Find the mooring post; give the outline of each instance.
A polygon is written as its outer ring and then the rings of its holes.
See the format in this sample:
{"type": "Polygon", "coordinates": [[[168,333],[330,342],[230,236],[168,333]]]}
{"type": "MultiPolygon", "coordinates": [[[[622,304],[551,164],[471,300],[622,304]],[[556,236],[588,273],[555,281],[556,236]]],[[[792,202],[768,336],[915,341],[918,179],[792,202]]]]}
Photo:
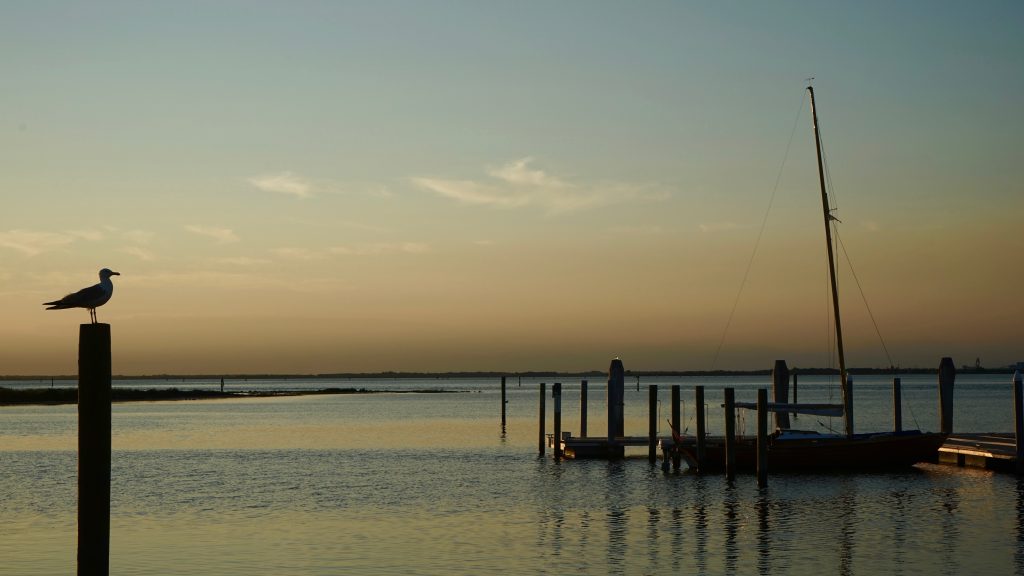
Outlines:
{"type": "Polygon", "coordinates": [[[698,472],[703,472],[705,467],[706,447],[706,426],[704,404],[704,385],[699,385],[695,387],[695,403],[696,427],[696,443],[698,472]]]}
{"type": "Polygon", "coordinates": [[[653,384],[649,386],[649,461],[651,465],[655,465],[657,457],[656,453],[657,439],[657,406],[658,386],[653,384]]]}
{"type": "Polygon", "coordinates": [[[224,378],[221,378],[220,381],[220,392],[223,393],[224,393],[224,378]]]}
{"type": "Polygon", "coordinates": [[[546,383],[540,383],[539,392],[539,453],[542,457],[545,453],[545,423],[546,417],[545,413],[546,389],[546,383]]]}
{"type": "MultiPolygon", "coordinates": [[[[793,381],[792,383],[793,391],[793,404],[795,405],[799,403],[798,398],[798,375],[795,368],[792,373],[792,377],[793,381]]],[[[798,416],[797,412],[793,412],[792,416],[795,420],[798,416]]]]}
{"type": "Polygon", "coordinates": [[[1013,377],[1014,397],[1015,431],[1015,437],[1016,471],[1018,475],[1024,473],[1024,400],[1022,390],[1024,385],[1020,371],[1016,370],[1013,377]]]}
{"type": "Polygon", "coordinates": [[[503,431],[506,426],[506,406],[507,402],[506,397],[506,377],[502,375],[501,380],[501,424],[503,431]]]}
{"type": "Polygon", "coordinates": [[[757,396],[757,478],[758,487],[763,488],[767,486],[768,457],[768,437],[767,424],[768,418],[767,395],[767,390],[763,388],[759,388],[757,396]]]}
{"type": "Polygon", "coordinates": [[[953,430],[953,393],[956,370],[952,358],[946,357],[941,359],[938,375],[939,397],[940,432],[946,434],[951,434],[953,430]]]}
{"type": "Polygon", "coordinates": [[[78,414],[79,418],[78,507],[78,575],[105,575],[109,573],[111,441],[111,384],[112,378],[110,324],[82,324],[80,328],[79,351],[78,414]]]}
{"type": "MultiPolygon", "coordinates": [[[[675,384],[671,386],[671,411],[672,427],[676,433],[681,435],[682,431],[681,422],[681,412],[680,385],[675,384]]],[[[678,471],[681,466],[681,452],[677,449],[673,454],[672,462],[674,470],[678,471]]]]}
{"type": "Polygon", "coordinates": [[[895,432],[902,432],[902,412],[901,389],[901,378],[894,376],[892,384],[893,406],[893,426],[895,432]]]}
{"type": "Polygon", "coordinates": [[[725,459],[726,477],[727,481],[733,481],[735,477],[735,462],[736,458],[735,449],[735,392],[734,388],[724,388],[724,395],[725,425],[725,459]]]}
{"type": "Polygon", "coordinates": [[[561,426],[561,383],[554,383],[552,389],[554,408],[554,459],[557,461],[562,458],[561,437],[562,433],[561,426]]]}
{"type": "MultiPolygon", "coordinates": [[[[789,374],[789,370],[785,360],[776,360],[772,371],[773,389],[773,402],[778,403],[788,403],[789,374]]],[[[777,428],[786,429],[790,428],[789,412],[775,411],[775,424],[777,428]]]]}
{"type": "Polygon", "coordinates": [[[587,428],[588,408],[587,404],[588,386],[588,381],[584,378],[581,382],[580,411],[581,409],[580,422],[580,437],[587,437],[587,428]]]}
{"type": "Polygon", "coordinates": [[[617,358],[610,363],[607,392],[608,430],[608,452],[610,458],[621,458],[624,454],[624,446],[619,445],[617,438],[624,436],[624,367],[622,361],[617,358]]]}

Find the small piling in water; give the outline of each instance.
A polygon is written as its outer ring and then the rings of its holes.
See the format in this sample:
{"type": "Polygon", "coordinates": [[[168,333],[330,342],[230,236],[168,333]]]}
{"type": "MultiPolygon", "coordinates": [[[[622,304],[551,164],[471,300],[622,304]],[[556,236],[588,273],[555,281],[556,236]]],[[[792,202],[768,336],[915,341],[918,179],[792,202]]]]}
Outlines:
{"type": "Polygon", "coordinates": [[[110,324],[81,324],[80,328],[79,351],[78,414],[79,418],[78,507],[78,545],[77,558],[79,575],[104,575],[109,574],[111,446],[111,390],[112,376],[110,324]]]}
{"type": "Polygon", "coordinates": [[[901,379],[898,377],[894,377],[892,384],[893,408],[893,427],[895,432],[902,432],[902,411],[901,388],[901,379]]]}
{"type": "MultiPolygon", "coordinates": [[[[681,412],[680,385],[676,384],[671,386],[671,403],[672,427],[676,433],[682,434],[681,419],[681,412]]],[[[681,454],[679,450],[674,451],[672,460],[673,470],[678,471],[681,466],[681,454]]]]}
{"type": "Polygon", "coordinates": [[[949,434],[953,432],[953,393],[956,370],[952,358],[945,357],[941,360],[938,372],[940,433],[949,434]]]}
{"type": "Polygon", "coordinates": [[[724,389],[725,431],[725,463],[726,477],[727,481],[733,481],[735,477],[735,394],[734,388],[729,387],[724,389]]]}
{"type": "Polygon", "coordinates": [[[704,406],[704,386],[700,385],[695,387],[696,442],[696,445],[698,472],[703,472],[705,466],[706,450],[706,426],[704,406]]]}
{"type": "Polygon", "coordinates": [[[501,422],[502,430],[504,430],[506,426],[506,406],[507,402],[506,397],[506,377],[502,375],[501,380],[501,422]]]}
{"type": "Polygon", "coordinates": [[[648,436],[649,446],[649,461],[651,465],[655,465],[657,457],[656,453],[657,441],[657,416],[658,386],[653,384],[649,386],[649,432],[648,436]]]}
{"type": "Polygon", "coordinates": [[[546,390],[546,383],[540,383],[539,390],[539,455],[543,456],[545,453],[545,424],[546,416],[545,412],[546,390]]]}
{"type": "Polygon", "coordinates": [[[624,436],[624,367],[622,361],[617,358],[610,363],[607,390],[607,409],[608,413],[607,446],[609,458],[622,458],[624,454],[624,447],[615,439],[624,436]]]}
{"type": "Polygon", "coordinates": [[[757,396],[757,478],[758,487],[763,488],[767,486],[768,457],[768,441],[767,422],[768,418],[767,399],[767,389],[759,388],[757,396]]]}
{"type": "Polygon", "coordinates": [[[561,383],[554,383],[552,389],[554,408],[554,458],[556,461],[561,460],[562,456],[561,439],[561,383]]]}
{"type": "Polygon", "coordinates": [[[588,386],[588,381],[584,378],[581,382],[580,403],[580,408],[581,412],[580,419],[580,437],[587,437],[587,428],[588,408],[587,404],[588,386]]]}

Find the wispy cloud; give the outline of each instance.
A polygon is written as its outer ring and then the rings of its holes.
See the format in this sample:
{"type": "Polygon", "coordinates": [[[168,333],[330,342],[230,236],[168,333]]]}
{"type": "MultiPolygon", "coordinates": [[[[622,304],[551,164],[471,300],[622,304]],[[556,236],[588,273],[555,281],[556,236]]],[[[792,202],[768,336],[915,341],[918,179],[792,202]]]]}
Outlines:
{"type": "Polygon", "coordinates": [[[423,243],[409,242],[402,243],[384,243],[362,244],[347,246],[340,246],[331,248],[329,252],[333,254],[351,256],[363,256],[387,254],[422,254],[430,251],[429,246],[423,243]]]}
{"type": "Polygon", "coordinates": [[[312,186],[307,180],[289,171],[285,171],[279,173],[260,176],[249,178],[248,182],[259,190],[296,196],[302,198],[307,198],[312,196],[312,186]]]}
{"type": "Polygon", "coordinates": [[[635,201],[663,200],[669,197],[668,192],[659,186],[648,184],[605,182],[575,182],[551,175],[532,166],[533,158],[526,157],[486,171],[488,178],[483,180],[457,180],[418,176],[410,179],[413,184],[442,196],[467,204],[482,205],[508,209],[530,206],[538,206],[550,215],[635,201]]]}
{"type": "Polygon", "coordinates": [[[194,225],[186,225],[185,229],[194,234],[211,238],[221,243],[229,243],[238,242],[239,238],[231,229],[218,227],[213,227],[194,225]]]}
{"type": "Polygon", "coordinates": [[[739,225],[734,222],[712,222],[710,223],[702,223],[698,225],[698,229],[702,232],[706,233],[710,233],[726,231],[738,229],[739,225]]]}
{"type": "Polygon", "coordinates": [[[0,233],[0,247],[9,248],[30,257],[46,252],[59,249],[68,246],[76,241],[76,236],[69,234],[16,229],[0,233]]]}
{"type": "Polygon", "coordinates": [[[216,258],[211,260],[215,263],[243,267],[258,266],[272,263],[268,259],[245,257],[225,257],[223,258],[216,258]]]}
{"type": "Polygon", "coordinates": [[[144,261],[153,261],[156,259],[153,253],[150,251],[141,247],[132,246],[120,249],[120,252],[134,256],[144,261]]]}
{"type": "Polygon", "coordinates": [[[93,241],[98,241],[104,238],[103,232],[96,230],[72,230],[67,232],[69,235],[86,240],[93,241]]]}
{"type": "Polygon", "coordinates": [[[309,261],[322,259],[326,257],[325,253],[303,248],[284,247],[286,248],[278,248],[271,251],[274,254],[280,257],[288,259],[297,260],[309,261]]]}

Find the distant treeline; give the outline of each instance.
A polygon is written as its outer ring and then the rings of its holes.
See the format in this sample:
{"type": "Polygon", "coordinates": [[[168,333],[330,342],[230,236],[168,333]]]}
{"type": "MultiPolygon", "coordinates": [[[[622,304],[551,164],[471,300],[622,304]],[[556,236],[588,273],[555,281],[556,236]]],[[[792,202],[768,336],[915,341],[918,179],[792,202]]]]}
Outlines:
{"type": "MultiPolygon", "coordinates": [[[[415,390],[369,390],[365,388],[328,388],[317,390],[295,391],[234,391],[222,392],[215,390],[184,390],[176,388],[162,389],[146,389],[112,388],[111,393],[113,402],[188,400],[292,396],[350,394],[401,393],[449,393],[455,391],[425,389],[415,390]]],[[[72,404],[78,402],[78,389],[69,387],[50,388],[13,389],[0,387],[0,405],[31,404],[72,404]]]]}
{"type": "MultiPolygon", "coordinates": [[[[391,371],[372,373],[277,374],[193,374],[115,375],[113,380],[137,380],[178,381],[197,380],[228,381],[251,380],[326,379],[444,379],[467,378],[532,378],[585,377],[598,378],[606,376],[607,372],[594,370],[581,372],[537,371],[511,372],[479,371],[434,372],[403,372],[391,371]]],[[[696,376],[701,377],[724,376],[759,376],[771,374],[771,369],[755,370],[665,371],[641,371],[627,370],[625,374],[627,378],[696,376]]],[[[850,368],[849,373],[854,375],[903,374],[937,374],[937,368],[850,368]]],[[[0,381],[40,381],[77,380],[77,375],[38,376],[7,375],[0,377],[0,381]]],[[[1011,374],[1015,367],[1006,366],[997,368],[960,368],[957,373],[984,374],[1011,374]]],[[[790,373],[813,375],[838,375],[838,368],[804,368],[790,367],[790,373]]]]}

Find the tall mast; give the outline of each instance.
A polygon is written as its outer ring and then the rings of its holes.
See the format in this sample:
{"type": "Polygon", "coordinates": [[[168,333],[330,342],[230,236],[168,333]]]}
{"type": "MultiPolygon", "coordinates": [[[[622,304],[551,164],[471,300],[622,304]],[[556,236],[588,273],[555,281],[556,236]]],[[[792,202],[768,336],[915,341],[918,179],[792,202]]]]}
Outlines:
{"type": "Polygon", "coordinates": [[[831,222],[834,218],[830,212],[823,165],[822,152],[815,105],[813,86],[808,86],[814,131],[819,179],[822,201],[829,269],[838,354],[840,369],[841,387],[844,412],[845,433],[848,437],[853,435],[853,417],[852,396],[848,381],[844,355],[841,322],[831,229],[831,222]]]}

